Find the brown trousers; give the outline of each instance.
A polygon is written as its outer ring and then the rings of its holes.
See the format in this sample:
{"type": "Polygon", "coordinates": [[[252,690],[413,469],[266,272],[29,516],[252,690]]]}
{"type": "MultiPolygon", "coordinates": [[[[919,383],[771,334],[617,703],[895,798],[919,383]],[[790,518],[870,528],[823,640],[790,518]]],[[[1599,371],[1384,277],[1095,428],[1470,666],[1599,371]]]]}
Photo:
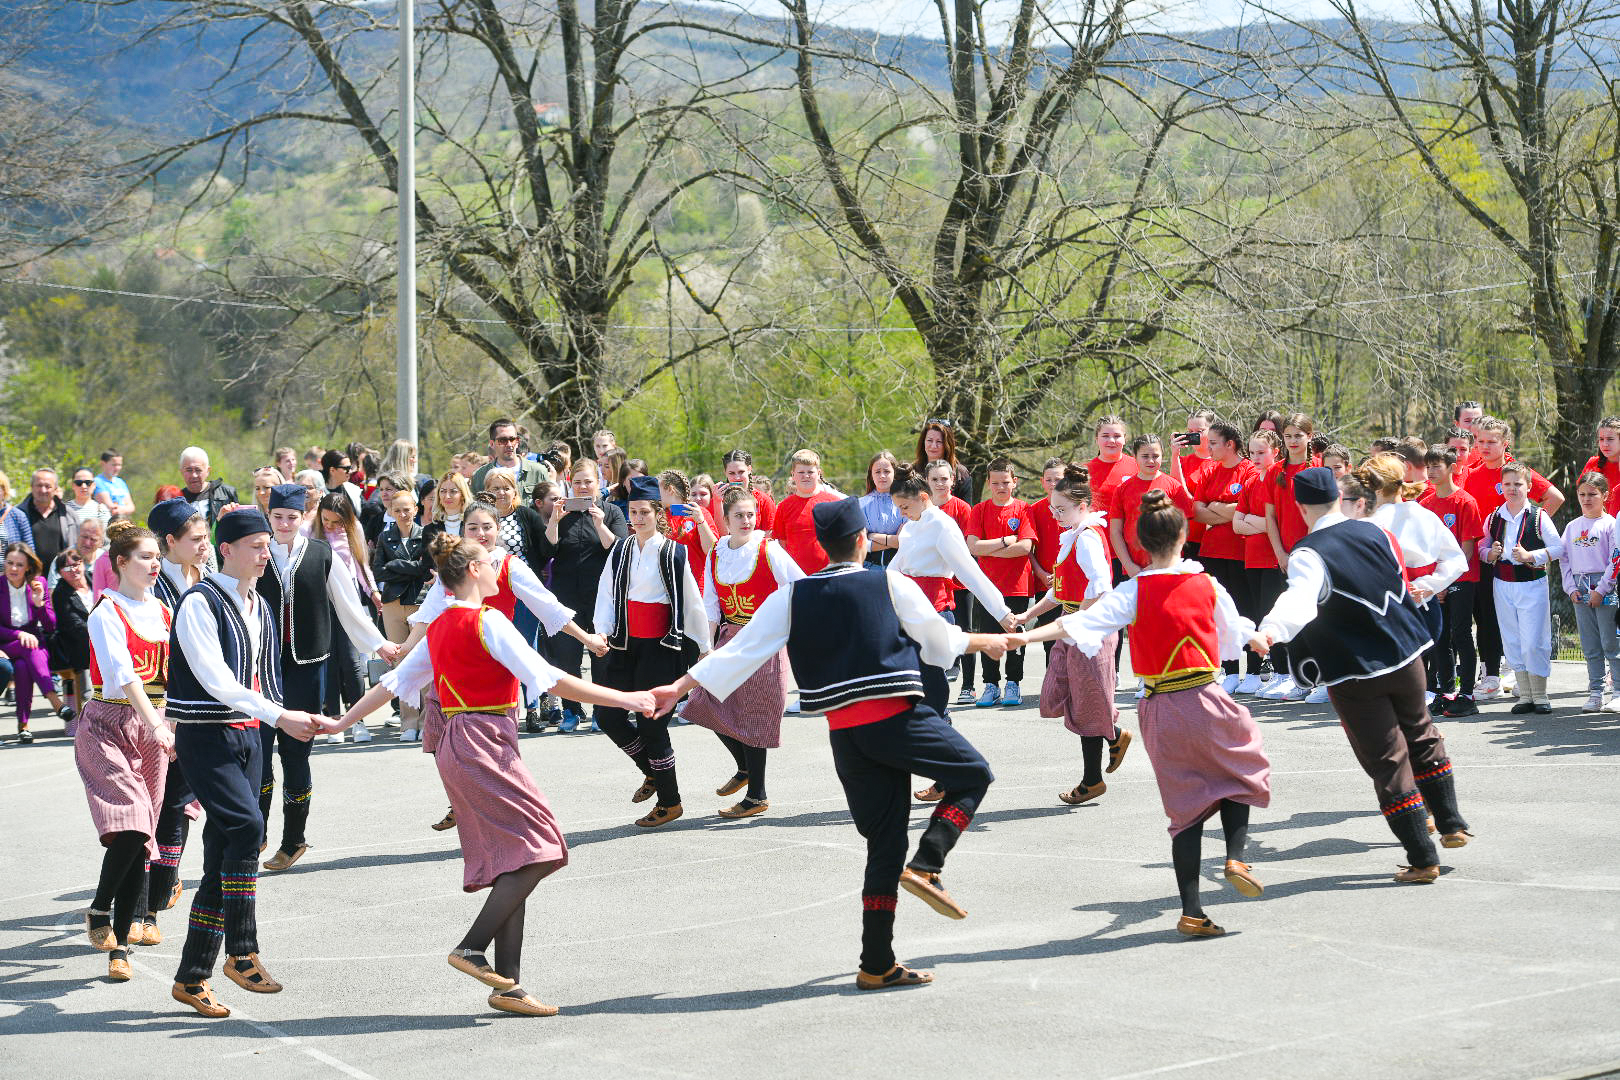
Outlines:
{"type": "Polygon", "coordinates": [[[1432,722],[1425,703],[1426,674],[1420,658],[1401,669],[1375,678],[1348,680],[1328,688],[1328,694],[1359,763],[1372,780],[1379,805],[1387,817],[1400,811],[1418,795],[1417,776],[1427,775],[1448,764],[1444,739],[1432,722]]]}

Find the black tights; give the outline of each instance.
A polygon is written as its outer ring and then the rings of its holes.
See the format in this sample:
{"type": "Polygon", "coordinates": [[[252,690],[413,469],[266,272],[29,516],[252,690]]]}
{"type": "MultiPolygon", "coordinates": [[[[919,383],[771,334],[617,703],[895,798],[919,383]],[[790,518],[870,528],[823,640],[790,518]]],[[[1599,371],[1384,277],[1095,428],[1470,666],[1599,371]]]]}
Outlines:
{"type": "MultiPolygon", "coordinates": [[[[1202,830],[1202,823],[1190,827],[1175,835],[1172,840],[1172,859],[1184,916],[1202,918],[1204,914],[1199,898],[1202,830]]],[[[1225,799],[1220,803],[1220,815],[1225,838],[1226,858],[1230,860],[1241,860],[1246,841],[1250,810],[1248,805],[1225,799]]]]}
{"type": "Polygon", "coordinates": [[[1102,765],[1103,746],[1107,741],[1104,737],[1081,736],[1083,764],[1082,785],[1089,788],[1101,783],[1103,778],[1102,765]]]}
{"type": "Polygon", "coordinates": [[[500,973],[514,980],[519,980],[526,900],[553,864],[536,863],[500,875],[493,884],[483,907],[458,948],[483,954],[493,943],[495,951],[492,966],[500,973]]]}
{"type": "Polygon", "coordinates": [[[127,945],[131,926],[136,916],[145,882],[147,837],[138,831],[121,831],[112,835],[106,843],[100,876],[91,906],[93,914],[92,921],[99,925],[93,913],[110,913],[110,921],[119,946],[127,945]]]}
{"type": "Polygon", "coordinates": [[[767,755],[766,748],[750,746],[730,736],[717,732],[718,737],[735,759],[737,773],[748,777],[746,799],[757,802],[766,800],[765,774],[767,755]]]}

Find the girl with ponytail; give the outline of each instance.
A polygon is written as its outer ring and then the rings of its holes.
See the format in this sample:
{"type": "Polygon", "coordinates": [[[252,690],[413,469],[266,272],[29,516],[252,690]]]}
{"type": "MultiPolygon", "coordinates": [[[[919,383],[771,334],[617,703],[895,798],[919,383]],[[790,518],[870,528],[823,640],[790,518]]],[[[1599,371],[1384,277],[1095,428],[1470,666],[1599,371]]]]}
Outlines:
{"type": "Polygon", "coordinates": [[[1020,637],[1025,641],[1071,639],[1079,653],[1097,658],[1116,631],[1129,626],[1133,668],[1146,684],[1146,696],[1139,706],[1140,733],[1153,768],[1172,833],[1172,860],[1182,907],[1177,932],[1199,938],[1225,933],[1205,913],[1198,895],[1203,823],[1218,813],[1226,840],[1225,880],[1245,897],[1259,897],[1263,887],[1242,860],[1251,808],[1270,805],[1269,764],[1257,727],[1247,709],[1233,700],[1216,682],[1223,658],[1237,658],[1254,626],[1238,614],[1231,596],[1195,562],[1181,558],[1188,520],[1165,490],[1150,490],[1142,495],[1135,532],[1149,562],[1137,575],[1094,600],[1091,605],[1020,637]]]}
{"type": "MultiPolygon", "coordinates": [[[[1117,770],[1131,741],[1131,733],[1120,728],[1115,705],[1117,634],[1108,634],[1093,655],[1085,655],[1068,640],[1059,639],[1051,650],[1040,696],[1040,715],[1064,720],[1064,727],[1081,737],[1083,772],[1080,782],[1058,796],[1063,803],[1075,806],[1092,800],[1106,792],[1101,759],[1105,741],[1109,748],[1108,773],[1117,770]]],[[[1027,625],[1051,610],[1059,608],[1067,615],[1088,609],[1113,588],[1105,516],[1092,510],[1092,491],[1086,469],[1070,463],[1055,482],[1050,495],[1050,513],[1063,528],[1047,594],[1025,612],[1012,616],[1019,625],[1027,625]]]]}

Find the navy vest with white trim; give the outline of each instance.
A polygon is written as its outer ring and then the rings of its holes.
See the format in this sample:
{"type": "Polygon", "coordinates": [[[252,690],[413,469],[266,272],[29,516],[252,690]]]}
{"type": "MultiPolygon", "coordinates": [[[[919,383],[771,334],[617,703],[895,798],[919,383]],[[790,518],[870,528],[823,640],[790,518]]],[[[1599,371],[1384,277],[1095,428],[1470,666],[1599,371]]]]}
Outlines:
{"type": "MultiPolygon", "coordinates": [[[[274,622],[262,597],[256,608],[261,625],[259,657],[250,656],[251,638],[239,607],[212,578],[205,578],[182,596],[179,606],[201,603],[209,606],[219,627],[219,649],[225,665],[241,685],[253,688],[256,673],[258,693],[278,704],[283,700],[280,661],[274,622]]],[[[214,698],[203,686],[191,670],[183,649],[176,640],[170,651],[166,718],[178,722],[232,723],[252,719],[214,698]]]]}
{"type": "Polygon", "coordinates": [[[1290,665],[1301,685],[1331,685],[1350,679],[1374,677],[1402,668],[1432,644],[1425,622],[1407,589],[1401,556],[1391,535],[1371,521],[1349,519],[1308,534],[1297,546],[1317,552],[1327,571],[1317,616],[1289,644],[1290,665]]]}
{"type": "Polygon", "coordinates": [[[895,610],[883,570],[851,570],[844,564],[831,566],[792,584],[790,629],[786,649],[798,688],[803,713],[821,714],[869,700],[896,697],[922,698],[921,657],[917,644],[905,633],[895,610]]]}

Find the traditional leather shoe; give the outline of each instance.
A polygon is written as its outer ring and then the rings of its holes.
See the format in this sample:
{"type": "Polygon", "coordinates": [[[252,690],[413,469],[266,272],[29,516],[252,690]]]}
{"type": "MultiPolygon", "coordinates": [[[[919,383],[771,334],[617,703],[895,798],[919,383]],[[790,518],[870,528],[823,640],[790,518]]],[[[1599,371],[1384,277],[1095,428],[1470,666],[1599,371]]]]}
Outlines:
{"type": "Polygon", "coordinates": [[[1178,921],[1176,929],[1181,934],[1194,937],[1213,937],[1225,935],[1225,930],[1212,922],[1207,916],[1197,917],[1182,915],[1178,921]]]}
{"type": "Polygon", "coordinates": [[[921,871],[907,866],[902,872],[900,883],[906,890],[921,899],[937,912],[953,919],[964,919],[968,912],[956,902],[944,888],[937,873],[921,871]]]}
{"type": "Polygon", "coordinates": [[[282,871],[288,869],[296,863],[309,848],[309,844],[299,844],[296,849],[291,852],[279,849],[263,865],[263,869],[267,871],[282,871]]]}
{"type": "Polygon", "coordinates": [[[1133,739],[1132,732],[1120,728],[1118,738],[1109,742],[1109,763],[1105,769],[1105,773],[1112,773],[1117,769],[1123,760],[1126,752],[1133,739]]]}
{"type": "Polygon", "coordinates": [[[224,1018],[230,1015],[229,1008],[220,1003],[213,997],[211,988],[207,980],[196,984],[187,985],[177,982],[172,986],[171,995],[175,1000],[192,1008],[202,1016],[210,1018],[224,1018]]]}
{"type": "Polygon", "coordinates": [[[1405,866],[1394,876],[1393,880],[1398,883],[1427,884],[1436,882],[1440,874],[1440,867],[1436,865],[1424,867],[1405,866]]]}
{"type": "Polygon", "coordinates": [[[483,953],[472,950],[457,949],[448,954],[448,963],[454,968],[499,991],[509,990],[517,986],[516,980],[502,975],[490,966],[483,953]]]}
{"type": "Polygon", "coordinates": [[[257,953],[252,953],[242,957],[228,956],[224,966],[224,974],[242,988],[255,993],[276,993],[283,989],[282,985],[271,977],[260,961],[257,953]]]}
{"type": "Polygon", "coordinates": [[[1078,784],[1071,790],[1059,794],[1060,800],[1069,805],[1079,805],[1095,799],[1105,793],[1107,789],[1106,783],[1099,781],[1099,783],[1089,788],[1082,783],[1078,784]]]}
{"type": "Polygon", "coordinates": [[[1444,834],[1441,841],[1443,847],[1450,849],[1459,848],[1466,846],[1473,834],[1465,830],[1457,830],[1457,831],[1444,834]]]}
{"type": "Polygon", "coordinates": [[[146,919],[140,924],[141,938],[138,942],[134,940],[134,930],[132,926],[131,937],[131,943],[147,946],[153,946],[161,944],[163,940],[163,935],[156,922],[150,919],[146,919]]]}
{"type": "Polygon", "coordinates": [[[492,994],[488,999],[488,1003],[497,1010],[520,1015],[546,1017],[558,1015],[558,1007],[540,1002],[519,988],[515,987],[511,990],[492,994]]]}
{"type": "Polygon", "coordinates": [[[1521,701],[1511,707],[1510,713],[1518,715],[1530,714],[1535,712],[1537,708],[1535,704],[1529,701],[1521,701]]]}
{"type": "Polygon", "coordinates": [[[636,826],[647,828],[656,828],[670,823],[682,816],[684,811],[682,805],[678,803],[668,807],[656,805],[648,814],[634,822],[636,826]]]}
{"type": "Polygon", "coordinates": [[[716,795],[723,797],[732,795],[746,787],[749,778],[747,773],[738,772],[716,790],[716,795]]]}
{"type": "Polygon", "coordinates": [[[730,819],[739,819],[758,815],[764,813],[769,807],[768,799],[755,801],[745,798],[731,807],[723,808],[718,812],[720,816],[730,819]]]}
{"type": "Polygon", "coordinates": [[[647,800],[656,794],[656,784],[651,777],[644,776],[642,783],[633,794],[631,800],[633,804],[638,804],[647,800]]]}
{"type": "Polygon", "coordinates": [[[109,959],[108,976],[110,980],[118,982],[126,982],[133,978],[128,958],[127,950],[119,948],[109,951],[109,959]]]}
{"type": "Polygon", "coordinates": [[[87,912],[85,918],[87,935],[92,946],[99,951],[109,951],[117,947],[117,941],[109,920],[105,925],[98,926],[93,924],[91,914],[87,912]]]}
{"type": "Polygon", "coordinates": [[[857,971],[856,985],[859,990],[866,991],[926,985],[933,981],[932,972],[916,970],[897,964],[882,975],[871,975],[864,971],[857,971]]]}
{"type": "Polygon", "coordinates": [[[1226,860],[1224,870],[1224,878],[1242,895],[1249,898],[1257,898],[1263,894],[1263,886],[1252,874],[1250,865],[1236,860],[1226,860]]]}
{"type": "Polygon", "coordinates": [[[177,904],[183,893],[183,883],[177,879],[171,890],[169,898],[163,910],[171,909],[177,904]]]}
{"type": "Polygon", "coordinates": [[[445,831],[456,827],[456,822],[454,810],[450,809],[442,819],[432,825],[432,829],[436,831],[445,831]]]}
{"type": "Polygon", "coordinates": [[[934,803],[940,801],[945,793],[932,783],[929,787],[914,792],[914,797],[918,800],[925,803],[934,803]]]}

